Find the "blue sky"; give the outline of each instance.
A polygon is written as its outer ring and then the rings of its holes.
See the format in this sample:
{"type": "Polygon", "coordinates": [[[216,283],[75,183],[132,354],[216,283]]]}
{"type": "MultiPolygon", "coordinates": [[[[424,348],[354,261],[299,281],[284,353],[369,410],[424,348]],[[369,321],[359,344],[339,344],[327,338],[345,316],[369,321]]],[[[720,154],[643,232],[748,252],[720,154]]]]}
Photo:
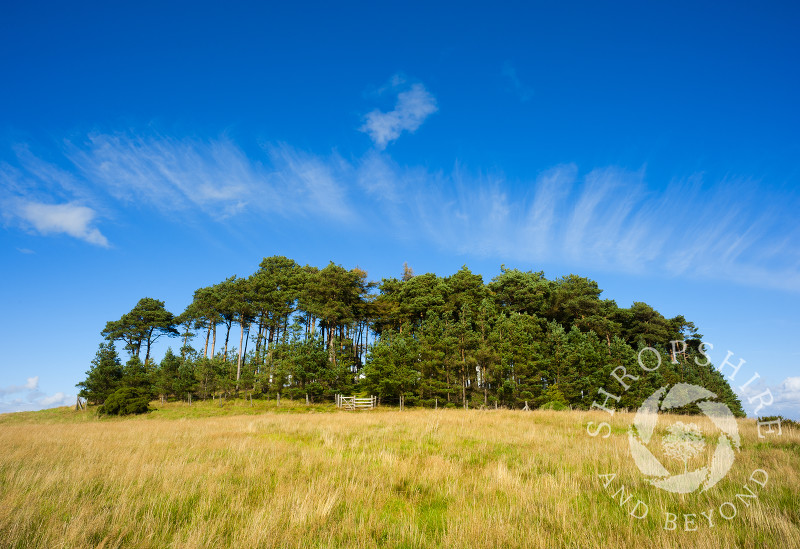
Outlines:
{"type": "Polygon", "coordinates": [[[419,273],[451,274],[466,264],[489,281],[503,264],[556,277],[572,272],[593,278],[621,307],[643,300],[669,316],[681,314],[696,322],[714,348],[711,358],[720,364],[729,350],[747,361],[733,387],[760,373],[749,389],[773,391],[773,411],[800,418],[800,233],[796,212],[800,205],[799,10],[795,4],[642,3],[544,2],[485,5],[405,3],[385,4],[146,3],[65,5],[29,2],[0,7],[0,256],[3,265],[0,325],[0,412],[70,404],[100,341],[100,330],[146,295],[165,300],[168,308],[179,314],[199,287],[255,271],[261,257],[278,254],[323,267],[328,261],[365,268],[373,279],[399,275],[406,260],[419,273]]]}

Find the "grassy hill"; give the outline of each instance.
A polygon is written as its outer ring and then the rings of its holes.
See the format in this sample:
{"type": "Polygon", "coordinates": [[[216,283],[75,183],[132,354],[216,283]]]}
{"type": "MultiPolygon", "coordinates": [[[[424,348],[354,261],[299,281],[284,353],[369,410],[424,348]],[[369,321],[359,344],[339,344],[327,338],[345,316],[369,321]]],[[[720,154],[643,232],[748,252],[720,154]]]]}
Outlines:
{"type": "Polygon", "coordinates": [[[785,428],[781,437],[758,438],[753,420],[738,420],[743,445],[729,474],[707,493],[676,495],[650,486],[630,458],[626,431],[632,415],[615,414],[608,439],[587,435],[587,421],[607,421],[607,413],[485,410],[378,410],[356,413],[339,411],[329,404],[306,407],[303,403],[213,402],[163,404],[147,416],[100,420],[94,413],[60,409],[0,416],[0,546],[5,547],[670,547],[800,547],[800,432],[785,428]],[[645,501],[650,511],[642,520],[630,515],[637,500],[645,501]],[[763,487],[748,479],[756,468],[768,471],[769,479],[763,487]],[[738,515],[728,521],[719,515],[731,511],[724,503],[733,501],[738,515]],[[676,514],[676,531],[665,530],[669,512],[676,514]],[[619,486],[634,497],[620,505],[619,486]],[[737,498],[747,484],[756,497],[737,498]],[[713,508],[712,525],[699,513],[713,508]],[[605,473],[618,474],[606,487],[605,473]]]}

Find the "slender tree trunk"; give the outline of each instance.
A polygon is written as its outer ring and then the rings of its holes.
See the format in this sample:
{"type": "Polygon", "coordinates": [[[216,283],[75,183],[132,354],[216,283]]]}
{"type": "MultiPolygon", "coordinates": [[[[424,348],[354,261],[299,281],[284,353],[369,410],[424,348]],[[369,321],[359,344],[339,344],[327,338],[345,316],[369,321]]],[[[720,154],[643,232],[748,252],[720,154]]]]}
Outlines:
{"type": "Polygon", "coordinates": [[[255,362],[258,363],[260,362],[260,355],[262,336],[263,325],[264,323],[263,315],[259,316],[259,321],[256,341],[255,358],[255,362]]]}
{"type": "Polygon", "coordinates": [[[364,332],[364,324],[360,322],[358,324],[358,332],[356,336],[355,347],[355,351],[354,356],[356,364],[357,365],[361,363],[361,337],[364,332]]]}
{"type": "Polygon", "coordinates": [[[205,340],[204,355],[205,358],[208,358],[208,347],[211,331],[211,326],[209,322],[209,326],[207,332],[207,336],[205,340]]]}
{"type": "Polygon", "coordinates": [[[466,408],[466,379],[465,374],[466,373],[462,372],[462,400],[466,408]]]}
{"type": "Polygon", "coordinates": [[[216,346],[215,348],[216,338],[216,328],[217,326],[215,322],[213,324],[213,332],[211,354],[211,358],[214,358],[215,352],[216,346]]]}
{"type": "Polygon", "coordinates": [[[148,334],[146,352],[145,365],[149,359],[150,351],[151,350],[152,336],[153,329],[151,329],[148,334]]]}
{"type": "Polygon", "coordinates": [[[244,321],[240,319],[241,334],[240,335],[240,343],[238,351],[237,371],[236,380],[236,387],[238,392],[239,386],[239,381],[241,377],[242,353],[242,349],[244,341],[244,321]]]}
{"type": "Polygon", "coordinates": [[[232,322],[226,324],[227,327],[224,348],[224,360],[226,363],[228,359],[227,354],[229,338],[230,330],[231,332],[232,322]]]}
{"type": "Polygon", "coordinates": [[[487,369],[484,365],[482,368],[482,381],[484,388],[484,405],[488,407],[488,385],[486,377],[486,371],[487,369]]]}
{"type": "Polygon", "coordinates": [[[329,323],[327,330],[327,338],[328,358],[329,362],[333,364],[335,360],[335,350],[332,345],[333,333],[333,326],[329,323]]]}
{"type": "Polygon", "coordinates": [[[244,343],[243,356],[243,365],[246,365],[246,356],[249,339],[249,334],[251,327],[251,326],[248,322],[245,329],[244,343]]]}
{"type": "Polygon", "coordinates": [[[273,323],[270,323],[268,332],[267,362],[271,363],[272,359],[274,343],[274,327],[273,323]]]}

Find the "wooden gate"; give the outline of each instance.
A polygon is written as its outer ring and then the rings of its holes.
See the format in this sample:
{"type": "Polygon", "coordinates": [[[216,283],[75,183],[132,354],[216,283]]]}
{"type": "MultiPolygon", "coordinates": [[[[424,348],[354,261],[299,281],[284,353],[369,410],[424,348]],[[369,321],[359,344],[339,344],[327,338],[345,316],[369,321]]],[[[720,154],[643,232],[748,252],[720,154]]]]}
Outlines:
{"type": "Polygon", "coordinates": [[[336,394],[336,403],[337,407],[346,410],[371,409],[375,408],[377,403],[377,399],[375,396],[365,397],[346,396],[336,394]]]}

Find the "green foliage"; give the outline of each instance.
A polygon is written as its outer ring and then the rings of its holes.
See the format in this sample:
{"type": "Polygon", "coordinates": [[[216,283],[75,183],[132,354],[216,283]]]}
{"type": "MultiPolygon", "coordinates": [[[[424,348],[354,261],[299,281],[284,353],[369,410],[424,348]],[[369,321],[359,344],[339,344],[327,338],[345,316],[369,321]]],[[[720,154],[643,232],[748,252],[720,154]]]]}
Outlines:
{"type": "Polygon", "coordinates": [[[145,362],[149,359],[151,344],[163,335],[179,335],[175,327],[175,320],[172,314],[165,309],[164,302],[152,298],[146,297],[141,299],[131,311],[125,314],[118,320],[108,322],[101,333],[108,341],[123,340],[126,344],[125,348],[134,356],[139,357],[142,344],[146,345],[146,351],[145,362]]]}
{"type": "Polygon", "coordinates": [[[420,376],[420,367],[418,343],[407,328],[406,331],[397,333],[390,331],[385,331],[378,342],[372,346],[364,372],[363,387],[368,391],[381,397],[383,402],[411,394],[413,395],[420,376]]]}
{"type": "Polygon", "coordinates": [[[161,362],[155,375],[154,386],[155,392],[160,395],[167,396],[173,396],[178,392],[179,376],[179,370],[182,362],[180,358],[173,353],[170,347],[161,362]]]}
{"type": "MultiPolygon", "coordinates": [[[[702,337],[694,324],[682,316],[667,318],[643,301],[622,309],[612,300],[604,299],[596,281],[572,274],[549,281],[542,272],[505,269],[488,283],[465,266],[448,278],[429,273],[417,275],[406,264],[400,277],[383,279],[379,285],[368,281],[366,271],[330,263],[321,269],[280,256],[266,257],[250,277],[232,277],[195,291],[193,301],[176,320],[157,299],[143,298],[132,311],[107,324],[103,334],[110,341],[122,339],[132,358],[122,370],[112,347],[101,347],[80,393],[98,403],[119,387],[133,387],[150,396],[180,399],[230,399],[249,394],[290,398],[322,403],[337,393],[375,394],[386,404],[404,400],[408,405],[475,406],[498,404],[512,408],[527,406],[590,408],[601,387],[619,396],[619,408],[634,408],[661,386],[684,382],[700,385],[717,394],[736,415],[745,415],[740,402],[722,374],[702,358],[702,337]],[[169,350],[157,367],[149,357],[150,344],[162,335],[176,335],[179,323],[183,336],[180,357],[169,350]],[[657,349],[663,359],[657,370],[646,372],[638,365],[638,352],[645,347],[657,349]],[[618,367],[639,378],[625,390],[610,375],[618,367]],[[139,358],[142,345],[148,348],[143,362],[139,358]]],[[[654,354],[646,351],[641,359],[648,368],[656,367],[654,354]]],[[[696,405],[680,412],[696,413],[696,405]]]]}
{"type": "Polygon", "coordinates": [[[123,370],[113,342],[100,344],[90,369],[86,372],[87,378],[76,385],[80,390],[78,394],[92,404],[102,404],[110,394],[114,392],[120,385],[123,377],[123,370]]]}
{"type": "Polygon", "coordinates": [[[128,415],[145,413],[152,410],[149,406],[149,397],[146,391],[140,388],[128,387],[122,387],[110,395],[98,410],[99,413],[105,415],[128,415]]]}
{"type": "Polygon", "coordinates": [[[783,427],[790,427],[796,429],[800,428],[800,422],[793,420],[785,418],[780,415],[774,415],[772,416],[759,417],[758,420],[760,422],[764,422],[779,421],[782,428],[783,427]]]}
{"type": "Polygon", "coordinates": [[[539,409],[544,410],[550,410],[561,411],[569,409],[568,405],[560,401],[553,400],[555,401],[549,401],[542,405],[539,409]]]}
{"type": "Polygon", "coordinates": [[[567,400],[563,393],[561,391],[558,385],[551,385],[545,392],[543,396],[547,404],[544,406],[549,405],[562,406],[564,408],[568,407],[567,400]]]}
{"type": "Polygon", "coordinates": [[[134,356],[128,360],[123,369],[123,374],[121,382],[121,386],[139,389],[149,394],[153,392],[154,387],[153,383],[155,376],[155,365],[151,362],[143,363],[138,357],[134,356]]]}

